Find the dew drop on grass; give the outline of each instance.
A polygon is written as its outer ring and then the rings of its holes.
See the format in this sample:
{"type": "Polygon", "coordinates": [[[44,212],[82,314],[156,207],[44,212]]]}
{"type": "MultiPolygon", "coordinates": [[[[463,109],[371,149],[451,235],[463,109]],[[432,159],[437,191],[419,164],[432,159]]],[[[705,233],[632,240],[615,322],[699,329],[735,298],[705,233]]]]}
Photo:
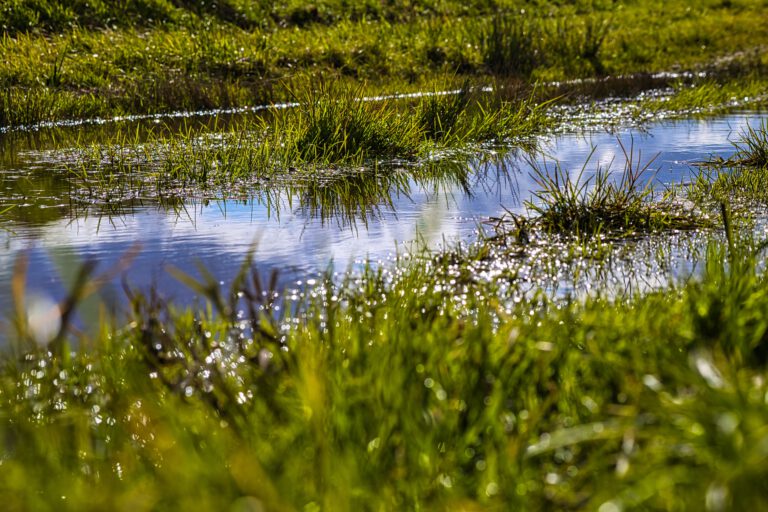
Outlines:
{"type": "Polygon", "coordinates": [[[707,511],[718,512],[726,509],[728,504],[728,488],[722,484],[713,482],[707,489],[705,500],[706,509],[707,511]]]}
{"type": "Polygon", "coordinates": [[[658,378],[651,374],[647,374],[643,376],[643,381],[644,385],[653,391],[658,392],[663,388],[658,378]]]}
{"type": "Polygon", "coordinates": [[[61,311],[59,305],[50,298],[38,295],[34,295],[29,298],[27,309],[27,319],[30,333],[33,338],[38,344],[43,345],[49,341],[58,333],[61,326],[61,311]]]}
{"type": "Polygon", "coordinates": [[[739,424],[739,418],[733,413],[729,412],[720,415],[717,420],[717,426],[720,431],[725,435],[729,435],[733,434],[736,430],[739,424]]]}
{"type": "Polygon", "coordinates": [[[620,502],[616,501],[606,501],[598,508],[598,512],[622,512],[623,508],[620,502]]]}

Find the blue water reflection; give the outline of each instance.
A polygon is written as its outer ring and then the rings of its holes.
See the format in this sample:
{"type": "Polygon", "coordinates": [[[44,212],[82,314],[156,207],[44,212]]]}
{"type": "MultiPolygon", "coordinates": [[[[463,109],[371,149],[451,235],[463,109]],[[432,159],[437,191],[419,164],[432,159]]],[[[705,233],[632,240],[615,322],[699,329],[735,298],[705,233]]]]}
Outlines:
{"type": "MultiPolygon", "coordinates": [[[[471,239],[480,221],[509,211],[524,212],[524,203],[535,189],[528,158],[514,153],[494,163],[477,164],[469,182],[455,183],[448,181],[436,186],[414,181],[392,193],[389,204],[385,204],[364,223],[336,222],[310,208],[301,208],[301,192],[286,192],[278,201],[281,206],[277,216],[274,201],[226,201],[186,204],[183,209],[170,210],[153,205],[133,208],[130,213],[113,216],[66,215],[35,223],[0,222],[0,312],[10,308],[10,282],[14,261],[23,253],[29,258],[28,288],[60,300],[64,293],[63,277],[72,272],[76,262],[94,258],[101,272],[118,264],[122,255],[135,247],[141,248],[125,272],[126,280],[139,289],[155,285],[164,294],[184,303],[195,299],[164,270],[169,264],[195,275],[198,262],[224,282],[233,276],[248,251],[255,246],[255,263],[264,272],[280,269],[281,287],[317,275],[332,267],[339,272],[362,263],[366,258],[378,263],[390,260],[406,244],[418,238],[434,248],[446,240],[471,239]]],[[[575,175],[595,147],[588,170],[592,172],[597,164],[621,171],[624,157],[621,146],[634,148],[634,156],[644,162],[658,154],[650,175],[659,185],[689,180],[694,163],[715,156],[727,157],[735,151],[731,143],[749,125],[756,126],[763,117],[744,113],[713,119],[670,122],[650,126],[646,132],[595,133],[552,136],[545,144],[544,154],[532,158],[539,166],[557,161],[575,175]]],[[[35,151],[27,151],[22,159],[15,157],[15,174],[23,174],[24,160],[34,167],[35,151]]],[[[55,208],[66,209],[66,198],[51,198],[55,208]]],[[[121,296],[116,278],[113,283],[115,297],[121,296]]]]}

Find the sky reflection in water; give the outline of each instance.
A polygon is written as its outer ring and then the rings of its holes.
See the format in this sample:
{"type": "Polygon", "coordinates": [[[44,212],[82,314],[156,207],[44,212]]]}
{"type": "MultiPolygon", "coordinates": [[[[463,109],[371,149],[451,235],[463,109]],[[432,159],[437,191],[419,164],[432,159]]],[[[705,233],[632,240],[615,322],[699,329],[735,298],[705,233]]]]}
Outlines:
{"type": "MultiPolygon", "coordinates": [[[[367,214],[366,222],[348,222],[323,215],[316,209],[302,207],[301,191],[287,192],[280,199],[279,217],[273,203],[268,206],[264,201],[217,201],[187,204],[183,209],[171,210],[152,205],[132,209],[132,213],[110,217],[51,215],[51,220],[31,223],[0,221],[0,311],[7,311],[10,305],[9,285],[15,259],[24,252],[29,258],[28,288],[59,299],[64,293],[61,274],[71,273],[77,262],[96,258],[100,270],[115,265],[131,247],[141,247],[127,272],[127,281],[140,289],[155,284],[164,294],[184,303],[191,300],[188,292],[163,270],[169,264],[195,275],[198,261],[224,282],[230,279],[251,247],[255,247],[255,263],[264,274],[275,268],[280,270],[282,287],[321,273],[332,265],[338,272],[360,264],[367,257],[376,262],[391,260],[407,243],[419,238],[433,248],[446,241],[471,239],[480,221],[503,214],[506,209],[524,213],[523,201],[529,198],[535,186],[529,174],[531,167],[525,157],[513,154],[494,164],[481,164],[469,178],[469,183],[452,183],[449,179],[437,186],[412,180],[403,186],[391,187],[391,202],[367,214]]],[[[562,167],[577,174],[593,148],[597,147],[586,172],[594,171],[597,164],[620,171],[625,161],[619,141],[644,162],[659,154],[651,167],[656,184],[677,183],[690,179],[694,162],[734,153],[731,143],[748,124],[756,126],[762,118],[755,114],[735,114],[716,119],[669,122],[650,126],[647,132],[598,133],[554,136],[544,145],[546,157],[536,156],[538,164],[560,162],[562,167]]],[[[4,158],[7,172],[23,177],[24,165],[35,166],[36,151],[21,151],[16,155],[4,158]],[[10,161],[15,170],[7,170],[10,161]]],[[[51,198],[46,202],[61,211],[67,209],[67,198],[51,198]]]]}

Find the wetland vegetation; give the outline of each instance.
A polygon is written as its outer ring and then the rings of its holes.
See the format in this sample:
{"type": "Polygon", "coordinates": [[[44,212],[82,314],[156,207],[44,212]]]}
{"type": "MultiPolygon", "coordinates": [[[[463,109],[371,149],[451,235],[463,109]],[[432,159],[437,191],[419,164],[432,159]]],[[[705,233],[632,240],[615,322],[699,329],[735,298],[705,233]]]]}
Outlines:
{"type": "MultiPolygon", "coordinates": [[[[700,154],[688,178],[660,186],[653,176],[660,160],[620,141],[610,160],[587,157],[574,168],[548,159],[544,136],[633,126],[641,131],[660,119],[703,117],[765,106],[768,101],[768,2],[761,0],[652,1],[536,0],[306,2],[141,0],[13,0],[0,6],[0,228],[10,255],[0,254],[0,290],[9,298],[0,325],[0,498],[6,510],[601,510],[760,510],[768,505],[768,296],[766,289],[768,126],[764,118],[721,142],[734,145],[726,156],[700,154]],[[259,268],[257,250],[290,267],[276,236],[237,252],[230,279],[202,267],[192,274],[168,253],[162,265],[194,300],[174,300],[160,286],[141,287],[125,276],[142,255],[138,243],[117,254],[64,253],[56,229],[92,215],[118,226],[146,206],[178,212],[176,228],[198,203],[257,202],[275,222],[295,213],[320,222],[289,229],[319,229],[329,225],[356,236],[389,215],[396,224],[402,200],[429,189],[476,194],[494,172],[514,181],[521,173],[504,165],[525,160],[531,191],[518,209],[502,204],[502,214],[468,212],[477,229],[472,239],[446,240],[439,248],[419,239],[390,261],[364,261],[344,271],[318,260],[327,271],[284,285],[279,267],[259,268]],[[42,270],[31,255],[38,245],[48,248],[60,265],[65,292],[54,299],[27,285],[42,270]]],[[[226,214],[215,229],[232,238],[252,235],[225,230],[226,214]]],[[[86,244],[99,242],[98,231],[85,233],[86,244]]]]}

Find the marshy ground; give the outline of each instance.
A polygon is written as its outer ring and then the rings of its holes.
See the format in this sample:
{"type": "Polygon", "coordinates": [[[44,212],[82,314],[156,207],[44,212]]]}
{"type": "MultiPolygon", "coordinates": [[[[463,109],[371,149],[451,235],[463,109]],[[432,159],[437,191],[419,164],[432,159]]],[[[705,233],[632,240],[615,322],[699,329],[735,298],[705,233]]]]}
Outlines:
{"type": "Polygon", "coordinates": [[[7,510],[403,510],[760,510],[768,504],[768,295],[766,291],[768,132],[768,3],[761,1],[377,2],[245,2],[15,0],[0,8],[0,344],[0,495],[7,510]]]}

